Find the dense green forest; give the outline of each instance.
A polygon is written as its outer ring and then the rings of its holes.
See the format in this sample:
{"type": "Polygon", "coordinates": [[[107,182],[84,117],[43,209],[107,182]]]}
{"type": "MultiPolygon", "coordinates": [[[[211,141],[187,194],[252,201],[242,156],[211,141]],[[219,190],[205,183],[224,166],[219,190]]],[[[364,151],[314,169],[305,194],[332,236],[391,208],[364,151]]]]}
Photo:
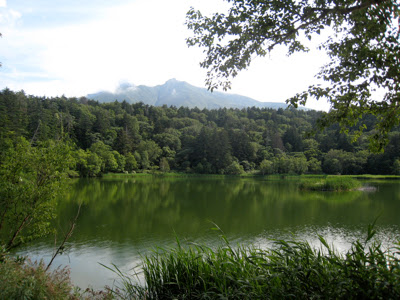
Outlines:
{"type": "Polygon", "coordinates": [[[316,127],[316,121],[322,116],[323,112],[286,109],[249,108],[245,109],[222,109],[214,110],[179,107],[156,107],[139,103],[131,104],[124,102],[101,103],[85,98],[69,98],[63,97],[49,98],[26,95],[23,91],[15,92],[5,88],[0,93],[0,136],[4,149],[4,141],[22,137],[33,145],[50,140],[54,140],[72,145],[72,155],[75,167],[70,176],[94,177],[109,172],[129,172],[146,170],[173,171],[212,174],[240,174],[246,172],[264,174],[400,174],[400,128],[396,127],[390,134],[389,142],[382,153],[373,153],[368,150],[369,138],[374,134],[371,129],[377,120],[372,116],[364,116],[367,127],[356,142],[352,142],[354,138],[351,129],[348,135],[340,132],[339,126],[333,126],[312,135],[308,134],[316,127]]]}

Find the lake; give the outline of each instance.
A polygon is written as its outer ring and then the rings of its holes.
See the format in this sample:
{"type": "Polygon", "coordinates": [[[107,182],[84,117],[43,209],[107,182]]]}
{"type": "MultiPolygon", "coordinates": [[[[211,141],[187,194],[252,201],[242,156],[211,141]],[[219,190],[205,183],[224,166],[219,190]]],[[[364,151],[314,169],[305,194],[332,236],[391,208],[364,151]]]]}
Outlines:
{"type": "MultiPolygon", "coordinates": [[[[58,202],[59,217],[56,222],[59,241],[62,233],[68,230],[69,223],[75,216],[81,203],[81,211],[74,234],[68,243],[66,251],[54,260],[53,267],[61,265],[70,267],[73,283],[83,288],[90,286],[98,290],[105,285],[112,286],[115,278],[114,274],[99,264],[110,266],[114,264],[126,272],[141,263],[141,255],[148,253],[157,246],[173,246],[177,237],[183,241],[195,241],[212,246],[220,243],[219,232],[210,229],[217,224],[232,243],[251,243],[266,247],[272,243],[270,239],[298,239],[307,240],[317,246],[318,234],[322,235],[341,252],[347,250],[351,242],[366,235],[367,227],[378,217],[377,225],[378,237],[386,246],[390,246],[400,239],[400,181],[391,180],[363,180],[363,185],[377,188],[373,190],[345,192],[309,192],[299,191],[297,187],[299,178],[295,177],[283,180],[261,178],[211,177],[164,177],[138,176],[133,178],[83,179],[72,181],[68,191],[58,202]]],[[[54,236],[36,242],[19,250],[19,254],[28,255],[35,259],[49,260],[54,249],[54,236]]]]}

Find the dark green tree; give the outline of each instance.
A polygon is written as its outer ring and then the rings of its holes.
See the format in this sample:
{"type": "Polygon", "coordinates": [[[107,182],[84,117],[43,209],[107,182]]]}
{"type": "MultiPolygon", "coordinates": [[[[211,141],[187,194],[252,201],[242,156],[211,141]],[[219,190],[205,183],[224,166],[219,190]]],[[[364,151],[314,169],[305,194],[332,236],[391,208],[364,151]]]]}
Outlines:
{"type": "Polygon", "coordinates": [[[302,138],[301,136],[296,128],[292,126],[286,131],[282,138],[284,145],[289,144],[291,148],[291,151],[295,152],[299,152],[303,151],[303,145],[302,138]]]}

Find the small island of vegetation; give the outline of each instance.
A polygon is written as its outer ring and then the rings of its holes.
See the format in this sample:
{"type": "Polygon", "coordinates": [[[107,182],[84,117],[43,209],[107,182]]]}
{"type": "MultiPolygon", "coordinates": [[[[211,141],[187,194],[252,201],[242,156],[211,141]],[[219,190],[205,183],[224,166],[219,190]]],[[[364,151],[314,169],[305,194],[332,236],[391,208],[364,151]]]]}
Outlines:
{"type": "Polygon", "coordinates": [[[328,176],[324,178],[317,178],[313,177],[301,180],[299,187],[300,190],[313,191],[338,191],[336,192],[345,191],[350,191],[358,189],[361,187],[361,182],[351,177],[347,176],[328,176]]]}

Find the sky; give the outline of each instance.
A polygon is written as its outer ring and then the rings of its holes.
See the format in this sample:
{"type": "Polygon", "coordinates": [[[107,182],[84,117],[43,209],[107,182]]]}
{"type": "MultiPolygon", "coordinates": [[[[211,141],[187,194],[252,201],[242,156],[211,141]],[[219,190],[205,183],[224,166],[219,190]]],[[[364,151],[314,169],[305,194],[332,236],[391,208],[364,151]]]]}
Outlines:
{"type": "MultiPolygon", "coordinates": [[[[0,0],[0,61],[2,65],[0,69],[0,89],[23,90],[28,94],[39,96],[57,96],[78,97],[104,90],[113,92],[123,82],[151,86],[160,85],[172,78],[200,87],[205,87],[206,70],[200,68],[199,64],[204,58],[203,49],[187,46],[185,39],[191,35],[185,24],[185,16],[190,7],[198,8],[206,15],[223,10],[227,4],[224,0],[94,0],[90,1],[72,0],[0,0]]],[[[278,48],[263,58],[256,57],[249,68],[241,72],[232,82],[232,89],[228,92],[246,96],[265,102],[282,102],[316,82],[315,76],[322,65],[328,61],[325,54],[317,50],[315,43],[310,52],[297,54],[287,57],[284,48],[278,48]]],[[[329,105],[325,102],[312,101],[306,106],[318,110],[329,110],[329,105]]]]}

